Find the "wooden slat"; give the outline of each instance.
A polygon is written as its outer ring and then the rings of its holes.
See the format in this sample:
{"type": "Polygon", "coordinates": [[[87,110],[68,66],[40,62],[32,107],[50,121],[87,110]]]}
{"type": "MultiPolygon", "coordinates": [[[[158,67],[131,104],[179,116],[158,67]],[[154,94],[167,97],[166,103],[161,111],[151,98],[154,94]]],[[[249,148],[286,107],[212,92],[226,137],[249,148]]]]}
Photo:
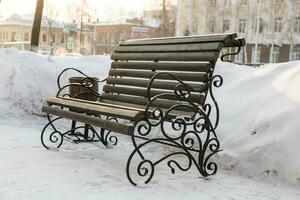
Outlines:
{"type": "MultiPolygon", "coordinates": [[[[152,78],[157,72],[146,71],[142,71],[124,70],[115,70],[113,69],[109,71],[109,75],[112,76],[132,77],[137,78],[152,78]]],[[[206,82],[208,78],[208,74],[206,73],[194,72],[196,73],[182,73],[170,72],[170,73],[178,78],[183,81],[189,81],[206,82]]],[[[162,74],[157,77],[157,79],[161,79],[174,80],[172,77],[166,74],[162,74]]]]}
{"type": "Polygon", "coordinates": [[[59,98],[68,100],[76,102],[89,103],[87,104],[97,105],[106,106],[116,108],[124,109],[128,110],[141,111],[141,112],[145,110],[141,109],[143,110],[139,109],[138,109],[131,107],[123,106],[107,103],[104,102],[104,104],[101,100],[101,102],[97,101],[91,101],[79,99],[72,98],[66,97],[59,97],[59,98]]]}
{"type": "MultiPolygon", "coordinates": [[[[59,98],[64,99],[71,101],[85,103],[95,105],[105,106],[115,108],[124,109],[130,111],[137,111],[144,114],[146,106],[142,105],[133,104],[122,102],[118,102],[109,100],[105,100],[101,99],[101,102],[90,101],[72,98],[59,97],[59,98]]],[[[187,116],[192,116],[193,114],[194,113],[183,111],[177,111],[177,110],[169,114],[168,119],[170,119],[170,120],[182,115],[187,116]]],[[[151,112],[154,110],[150,108],[149,112],[150,111],[151,112]]],[[[137,117],[138,120],[141,117],[137,117]]]]}
{"type": "Polygon", "coordinates": [[[185,62],[179,63],[168,63],[150,62],[113,62],[111,67],[114,69],[140,69],[149,70],[174,71],[183,71],[202,72],[209,72],[209,71],[212,67],[213,66],[209,63],[189,63],[185,62]]]}
{"type": "Polygon", "coordinates": [[[173,44],[188,43],[192,43],[211,42],[219,42],[225,41],[229,39],[232,39],[237,37],[237,34],[235,33],[227,33],[225,34],[218,34],[202,35],[194,36],[174,37],[159,38],[151,39],[131,40],[129,40],[125,41],[120,44],[121,46],[138,45],[144,45],[163,44],[173,44]]]}
{"type": "MultiPolygon", "coordinates": [[[[104,94],[103,92],[102,97],[104,100],[110,100],[119,102],[132,103],[130,104],[144,105],[144,106],[148,104],[149,102],[147,98],[140,97],[136,96],[120,95],[111,94],[105,93],[104,94]]],[[[171,100],[157,99],[152,105],[157,107],[164,108],[169,108],[176,104],[181,104],[179,103],[185,104],[185,102],[183,102],[171,100]]],[[[204,102],[201,102],[200,105],[203,105],[204,102]]]]}
{"type": "Polygon", "coordinates": [[[44,105],[42,109],[43,112],[61,117],[87,124],[100,127],[109,130],[119,133],[124,134],[130,135],[133,134],[134,130],[134,126],[132,125],[127,125],[120,123],[112,121],[102,119],[84,114],[74,112],[65,110],[58,108],[48,106],[44,105]]]}
{"type": "MultiPolygon", "coordinates": [[[[136,96],[147,97],[147,90],[145,87],[144,89],[138,88],[126,87],[122,87],[106,85],[103,87],[103,91],[107,93],[125,94],[130,95],[136,96]]],[[[173,91],[165,91],[152,89],[150,92],[151,97],[152,97],[159,94],[167,94],[161,98],[163,99],[177,100],[179,98],[175,96],[173,91]],[[166,95],[169,94],[171,95],[166,95]]],[[[189,100],[197,103],[203,102],[205,97],[204,95],[196,94],[191,94],[189,98],[189,100]]]]}
{"type": "MultiPolygon", "coordinates": [[[[101,102],[114,105],[118,105],[128,107],[130,107],[138,110],[142,110],[144,113],[145,111],[146,106],[144,105],[133,104],[124,102],[110,100],[104,99],[106,100],[102,100],[101,102]]],[[[179,110],[175,110],[168,114],[166,121],[172,121],[172,119],[174,119],[180,116],[190,116],[190,117],[194,115],[194,112],[191,110],[187,111],[186,109],[185,111],[179,110]]],[[[150,107],[149,111],[152,112],[155,107],[150,107]]],[[[161,109],[164,111],[162,112],[166,112],[168,110],[166,109],[161,109]]]]}
{"type": "MultiPolygon", "coordinates": [[[[149,81],[149,80],[138,79],[120,78],[109,77],[108,79],[107,77],[107,84],[121,85],[125,85],[139,87],[148,87],[149,81]]],[[[151,87],[153,88],[170,90],[174,90],[177,85],[179,84],[178,82],[162,81],[155,80],[152,84],[151,87]]],[[[205,91],[207,88],[208,87],[204,84],[190,83],[186,84],[190,87],[192,87],[195,91],[200,92],[205,91]]]]}
{"type": "Polygon", "coordinates": [[[216,62],[217,59],[219,54],[219,51],[215,52],[190,52],[170,53],[120,53],[114,52],[111,57],[112,60],[133,60],[154,61],[201,61],[216,62]]]}
{"type": "Polygon", "coordinates": [[[224,44],[220,42],[212,42],[208,43],[204,43],[184,44],[177,44],[157,45],[148,45],[140,46],[142,45],[134,46],[120,46],[115,49],[115,52],[122,53],[138,53],[145,52],[143,53],[164,52],[201,52],[216,51],[220,51],[224,44]]]}
{"type": "Polygon", "coordinates": [[[50,105],[56,105],[66,107],[75,110],[79,112],[83,112],[91,114],[100,114],[108,116],[114,117],[131,120],[134,121],[139,118],[144,113],[137,111],[136,111],[120,108],[112,107],[104,105],[92,105],[94,104],[73,101],[69,99],[65,99],[53,97],[49,97],[47,100],[47,104],[50,105]]]}

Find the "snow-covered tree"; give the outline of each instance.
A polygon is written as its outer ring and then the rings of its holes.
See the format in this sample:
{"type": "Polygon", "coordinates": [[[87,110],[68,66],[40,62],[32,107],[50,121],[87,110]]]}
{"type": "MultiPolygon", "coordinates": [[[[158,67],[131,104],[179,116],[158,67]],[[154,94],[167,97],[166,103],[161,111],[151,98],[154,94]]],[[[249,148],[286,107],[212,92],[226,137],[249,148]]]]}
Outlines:
{"type": "Polygon", "coordinates": [[[160,19],[160,24],[158,28],[157,29],[158,36],[161,37],[174,36],[175,34],[175,20],[171,20],[167,9],[166,0],[163,0],[162,3],[162,7],[161,12],[159,17],[160,19]]]}

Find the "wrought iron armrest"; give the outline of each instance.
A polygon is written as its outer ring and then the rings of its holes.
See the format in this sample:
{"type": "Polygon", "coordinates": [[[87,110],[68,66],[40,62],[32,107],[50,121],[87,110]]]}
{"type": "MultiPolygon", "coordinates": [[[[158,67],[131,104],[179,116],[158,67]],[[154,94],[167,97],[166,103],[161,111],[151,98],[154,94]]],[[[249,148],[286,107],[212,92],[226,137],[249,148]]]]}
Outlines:
{"type": "Polygon", "coordinates": [[[233,62],[229,59],[225,59],[225,57],[232,56],[239,54],[241,50],[241,48],[245,46],[246,44],[245,39],[243,38],[240,38],[230,41],[230,43],[224,45],[224,47],[237,47],[237,48],[236,52],[228,53],[226,53],[221,56],[221,60],[224,62],[233,62]]]}
{"type": "Polygon", "coordinates": [[[195,89],[191,87],[187,84],[174,75],[166,72],[157,72],[150,80],[148,85],[147,88],[147,97],[149,101],[153,100],[153,99],[161,97],[165,95],[172,95],[172,94],[176,95],[179,99],[179,100],[188,101],[188,99],[190,95],[190,93],[195,91],[195,89]],[[173,79],[177,81],[178,81],[178,86],[177,84],[174,90],[174,93],[165,94],[160,94],[155,96],[151,98],[151,89],[154,81],[160,76],[162,76],[162,75],[166,76],[170,76],[173,79]]]}
{"type": "MultiPolygon", "coordinates": [[[[101,95],[97,91],[93,89],[94,83],[95,82],[101,83],[106,81],[108,79],[106,78],[102,80],[96,80],[83,72],[75,68],[66,68],[60,73],[57,79],[57,81],[58,91],[56,95],[57,97],[62,96],[64,97],[69,96],[70,98],[70,94],[61,94],[63,90],[69,87],[76,86],[81,87],[88,91],[89,92],[85,92],[93,95],[99,98],[100,96],[101,95]],[[65,85],[62,86],[61,83],[62,76],[69,71],[74,71],[81,75],[83,77],[80,83],[69,83],[65,85]]],[[[85,93],[79,93],[77,96],[84,94],[85,93]]]]}

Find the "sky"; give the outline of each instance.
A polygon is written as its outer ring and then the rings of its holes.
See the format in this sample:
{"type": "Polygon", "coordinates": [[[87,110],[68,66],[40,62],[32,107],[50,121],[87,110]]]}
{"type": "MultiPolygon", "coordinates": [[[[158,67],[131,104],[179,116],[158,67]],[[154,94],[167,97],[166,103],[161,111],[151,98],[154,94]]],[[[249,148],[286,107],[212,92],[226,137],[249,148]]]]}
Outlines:
{"type": "MultiPolygon", "coordinates": [[[[160,4],[160,0],[88,0],[89,2],[90,9],[93,13],[95,15],[102,21],[109,21],[118,20],[124,17],[131,16],[141,16],[142,10],[159,8],[160,4]]],[[[36,0],[2,0],[0,6],[0,15],[7,17],[14,13],[20,14],[20,15],[32,13],[35,11],[36,0]]],[[[47,3],[55,5],[60,11],[60,20],[69,21],[68,17],[65,11],[68,6],[74,5],[80,1],[78,0],[45,0],[45,4],[47,5],[47,3]]],[[[174,2],[177,0],[171,0],[174,2]]]]}

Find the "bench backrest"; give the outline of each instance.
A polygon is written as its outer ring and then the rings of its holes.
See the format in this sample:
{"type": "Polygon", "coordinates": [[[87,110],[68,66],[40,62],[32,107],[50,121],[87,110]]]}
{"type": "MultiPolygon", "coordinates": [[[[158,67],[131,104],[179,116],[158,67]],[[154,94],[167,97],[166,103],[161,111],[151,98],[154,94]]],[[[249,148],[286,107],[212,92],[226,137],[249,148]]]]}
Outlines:
{"type": "MultiPolygon", "coordinates": [[[[192,102],[203,105],[205,102],[207,91],[207,86],[212,77],[213,71],[220,52],[223,47],[236,46],[237,34],[220,34],[216,35],[211,35],[184,37],[164,38],[153,39],[131,40],[123,42],[117,47],[111,57],[113,61],[107,82],[103,89],[103,99],[113,101],[117,104],[119,102],[142,105],[146,105],[148,101],[147,98],[147,87],[151,78],[157,72],[167,72],[174,75],[195,89],[190,98],[192,102]]],[[[179,83],[167,75],[162,75],[153,83],[151,91],[151,96],[163,93],[172,93],[179,83]]],[[[164,108],[168,108],[177,103],[173,95],[165,96],[156,102],[157,106],[164,108]]]]}

